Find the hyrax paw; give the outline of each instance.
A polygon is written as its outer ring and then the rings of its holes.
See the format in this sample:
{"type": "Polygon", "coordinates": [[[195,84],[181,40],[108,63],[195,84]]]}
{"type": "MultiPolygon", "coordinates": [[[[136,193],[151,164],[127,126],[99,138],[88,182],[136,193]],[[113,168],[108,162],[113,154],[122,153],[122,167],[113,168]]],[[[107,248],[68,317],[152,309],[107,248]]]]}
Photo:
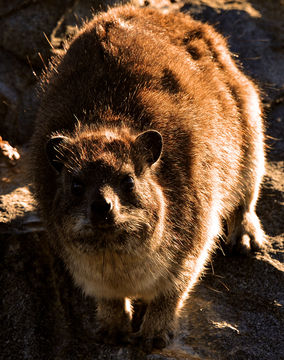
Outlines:
{"type": "Polygon", "coordinates": [[[265,238],[263,234],[260,238],[256,238],[254,234],[249,233],[245,232],[241,233],[241,232],[233,238],[229,239],[229,241],[226,248],[228,253],[244,255],[247,256],[253,252],[260,251],[263,247],[265,243],[265,238]]]}
{"type": "Polygon", "coordinates": [[[129,333],[128,329],[114,328],[109,328],[104,326],[100,326],[96,332],[96,338],[97,342],[105,344],[114,345],[128,344],[129,333]]]}
{"type": "Polygon", "coordinates": [[[261,250],[262,246],[263,248],[264,240],[264,235],[262,236],[261,241],[258,241],[255,237],[254,235],[245,233],[246,234],[243,234],[237,244],[236,243],[235,251],[242,255],[248,255],[252,252],[255,252],[261,250]]]}
{"type": "Polygon", "coordinates": [[[264,246],[266,241],[264,232],[261,228],[260,222],[255,213],[245,213],[243,216],[243,221],[239,225],[235,227],[234,231],[228,236],[228,240],[227,244],[228,248],[228,252],[241,254],[242,255],[248,255],[252,252],[261,250],[264,246]]]}
{"type": "Polygon", "coordinates": [[[144,334],[140,331],[137,332],[131,335],[129,339],[129,342],[133,345],[139,348],[144,351],[144,352],[149,353],[154,349],[161,349],[169,345],[174,337],[174,332],[169,330],[165,330],[156,335],[144,334]]]}

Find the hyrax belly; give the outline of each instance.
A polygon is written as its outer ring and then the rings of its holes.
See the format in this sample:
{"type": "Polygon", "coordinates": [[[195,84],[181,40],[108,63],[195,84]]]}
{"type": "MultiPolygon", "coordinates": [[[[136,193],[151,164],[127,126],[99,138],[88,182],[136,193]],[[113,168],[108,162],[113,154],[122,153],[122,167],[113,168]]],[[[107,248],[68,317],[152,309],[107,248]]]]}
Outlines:
{"type": "Polygon", "coordinates": [[[161,290],[165,291],[171,287],[171,283],[165,280],[161,275],[161,270],[167,271],[166,266],[149,257],[139,257],[119,255],[109,251],[105,251],[105,253],[95,255],[91,255],[73,250],[74,251],[67,251],[68,255],[66,259],[69,268],[74,277],[75,283],[82,288],[86,295],[105,298],[121,299],[126,297],[143,299],[145,301],[151,301],[161,290]]]}
{"type": "Polygon", "coordinates": [[[32,143],[31,171],[35,195],[51,241],[57,248],[77,283],[85,293],[96,297],[101,325],[100,331],[106,341],[130,340],[147,350],[168,345],[175,332],[179,312],[186,297],[199,278],[222,230],[221,224],[227,221],[228,242],[243,253],[260,248],[264,235],[254,210],[264,169],[263,133],[258,93],[253,83],[242,74],[232,59],[224,39],[209,26],[200,23],[183,14],[162,14],[157,11],[127,7],[117,8],[96,16],[79,31],[61,56],[53,61],[48,72],[43,77],[41,102],[32,143]],[[136,312],[136,306],[130,312],[125,310],[125,298],[142,299],[144,312],[136,312]],[[131,317],[135,320],[135,334],[131,329],[131,317]]]}

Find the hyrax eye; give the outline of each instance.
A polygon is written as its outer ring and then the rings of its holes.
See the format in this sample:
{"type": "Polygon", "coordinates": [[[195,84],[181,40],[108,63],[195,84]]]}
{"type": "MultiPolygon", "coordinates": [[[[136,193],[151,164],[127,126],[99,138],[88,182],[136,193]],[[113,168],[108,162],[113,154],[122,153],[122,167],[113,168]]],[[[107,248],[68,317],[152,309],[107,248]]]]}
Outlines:
{"type": "Polygon", "coordinates": [[[77,195],[75,196],[80,196],[84,193],[85,189],[84,184],[80,181],[76,179],[73,179],[71,185],[71,190],[72,194],[77,195]]]}
{"type": "Polygon", "coordinates": [[[131,192],[134,188],[135,184],[133,177],[129,175],[128,175],[124,177],[121,182],[121,186],[123,190],[123,191],[127,192],[131,192]]]}

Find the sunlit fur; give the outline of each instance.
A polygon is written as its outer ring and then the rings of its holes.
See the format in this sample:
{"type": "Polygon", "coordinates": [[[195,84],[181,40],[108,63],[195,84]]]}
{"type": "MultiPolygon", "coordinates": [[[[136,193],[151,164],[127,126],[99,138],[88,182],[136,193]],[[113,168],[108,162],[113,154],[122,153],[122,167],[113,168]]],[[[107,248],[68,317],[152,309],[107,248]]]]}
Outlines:
{"type": "Polygon", "coordinates": [[[162,14],[155,10],[134,8],[126,5],[97,15],[78,32],[61,56],[51,62],[49,71],[43,76],[41,102],[31,146],[31,172],[35,196],[51,242],[55,245],[74,278],[85,294],[96,297],[97,303],[97,316],[101,323],[100,331],[105,341],[118,339],[131,332],[129,312],[132,308],[129,303],[125,311],[125,299],[141,299],[146,307],[144,317],[140,319],[140,330],[131,338],[146,350],[167,345],[175,332],[179,313],[190,292],[198,280],[216,246],[218,236],[225,237],[223,225],[227,221],[227,242],[243,253],[261,247],[264,237],[255,209],[264,169],[263,129],[258,91],[255,85],[240,71],[227,48],[226,40],[210,26],[199,22],[184,14],[162,14]],[[111,203],[112,226],[94,224],[92,205],[98,196],[111,203]],[[134,178],[135,187],[128,193],[123,192],[123,179],[128,173],[134,178]],[[81,195],[74,195],[71,190],[74,179],[82,182],[85,188],[81,195]],[[52,142],[59,144],[52,149],[52,142]]]}

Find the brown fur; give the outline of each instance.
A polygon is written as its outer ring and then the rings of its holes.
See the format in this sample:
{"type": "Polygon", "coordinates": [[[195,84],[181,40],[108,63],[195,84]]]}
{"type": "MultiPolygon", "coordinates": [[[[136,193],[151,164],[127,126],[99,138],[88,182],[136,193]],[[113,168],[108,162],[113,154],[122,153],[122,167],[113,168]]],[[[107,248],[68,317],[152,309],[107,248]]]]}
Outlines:
{"type": "Polygon", "coordinates": [[[263,132],[257,88],[237,67],[231,57],[224,39],[211,26],[198,22],[183,14],[164,15],[154,10],[138,9],[128,6],[114,9],[97,16],[82,28],[59,59],[55,60],[43,80],[43,92],[32,145],[31,169],[36,197],[51,240],[58,248],[76,282],[86,294],[95,296],[98,302],[98,317],[101,321],[100,332],[107,341],[115,341],[129,335],[131,316],[138,317],[124,310],[125,299],[141,299],[145,310],[134,327],[138,330],[131,338],[148,350],[167,345],[175,332],[178,314],[187,295],[197,281],[222,231],[221,223],[226,220],[228,224],[228,242],[245,252],[259,248],[263,241],[263,233],[254,209],[264,168],[263,132]],[[98,223],[103,211],[105,218],[98,223]]]}

